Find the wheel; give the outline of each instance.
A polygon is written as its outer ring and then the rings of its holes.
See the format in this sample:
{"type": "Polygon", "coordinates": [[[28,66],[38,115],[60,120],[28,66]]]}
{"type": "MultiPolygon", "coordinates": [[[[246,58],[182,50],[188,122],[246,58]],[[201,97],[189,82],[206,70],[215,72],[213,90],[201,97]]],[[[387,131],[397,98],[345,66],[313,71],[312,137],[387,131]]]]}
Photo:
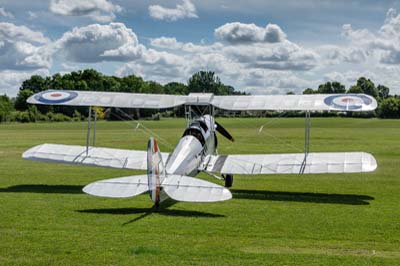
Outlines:
{"type": "Polygon", "coordinates": [[[231,174],[227,174],[225,177],[225,187],[232,187],[233,183],[233,175],[231,174]]]}

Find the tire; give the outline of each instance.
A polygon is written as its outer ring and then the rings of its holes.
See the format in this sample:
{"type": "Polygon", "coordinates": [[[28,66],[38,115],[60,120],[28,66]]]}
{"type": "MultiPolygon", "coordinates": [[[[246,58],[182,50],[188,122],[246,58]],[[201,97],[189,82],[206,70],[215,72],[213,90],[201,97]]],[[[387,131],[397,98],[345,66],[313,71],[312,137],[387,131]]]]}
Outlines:
{"type": "Polygon", "coordinates": [[[228,187],[232,187],[233,183],[233,175],[231,174],[227,174],[225,177],[225,187],[230,188],[228,187]]]}

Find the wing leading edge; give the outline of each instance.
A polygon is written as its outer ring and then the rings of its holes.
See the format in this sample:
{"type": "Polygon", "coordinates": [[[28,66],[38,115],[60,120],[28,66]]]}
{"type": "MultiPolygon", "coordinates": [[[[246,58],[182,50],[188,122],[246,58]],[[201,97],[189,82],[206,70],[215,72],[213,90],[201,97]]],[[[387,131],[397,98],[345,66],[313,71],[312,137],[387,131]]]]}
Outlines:
{"type": "Polygon", "coordinates": [[[299,174],[304,167],[303,173],[307,174],[328,173],[345,173],[368,172],[374,171],[377,167],[376,159],[371,154],[363,152],[330,152],[328,153],[309,153],[306,159],[303,153],[283,154],[270,154],[248,155],[242,155],[212,156],[204,170],[208,172],[227,174],[241,174],[245,175],[264,174],[299,174]]]}
{"type": "Polygon", "coordinates": [[[186,104],[193,105],[212,105],[219,108],[229,110],[269,110],[292,111],[371,111],[377,108],[377,102],[373,97],[363,94],[323,94],[301,95],[259,95],[251,96],[247,95],[217,96],[207,93],[192,93],[187,95],[146,94],[113,92],[87,91],[47,90],[36,94],[28,98],[27,102],[33,104],[57,105],[78,106],[97,106],[110,107],[133,108],[142,108],[161,109],[170,108],[186,104]]]}
{"type": "MultiPolygon", "coordinates": [[[[29,160],[74,164],[98,166],[124,169],[147,170],[147,151],[130,150],[106,148],[94,147],[89,147],[87,154],[86,151],[86,146],[51,144],[42,144],[31,148],[23,153],[23,158],[29,160]]],[[[161,153],[163,160],[167,160],[169,153],[161,153]]]]}

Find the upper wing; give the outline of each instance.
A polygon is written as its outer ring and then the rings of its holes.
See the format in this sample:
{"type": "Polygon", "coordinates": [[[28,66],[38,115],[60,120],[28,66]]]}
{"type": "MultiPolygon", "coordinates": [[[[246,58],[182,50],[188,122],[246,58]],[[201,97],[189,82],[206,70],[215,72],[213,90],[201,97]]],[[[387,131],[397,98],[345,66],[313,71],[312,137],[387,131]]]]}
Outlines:
{"type": "Polygon", "coordinates": [[[245,96],[241,95],[229,96],[217,96],[207,93],[192,93],[188,95],[145,94],[112,92],[86,91],[50,90],[38,93],[28,98],[27,102],[33,104],[61,105],[82,106],[96,106],[130,108],[149,108],[158,109],[169,108],[185,104],[196,105],[205,105],[210,104],[222,109],[231,110],[263,110],[324,111],[373,111],[377,106],[377,102],[373,97],[363,94],[323,94],[301,95],[267,95],[245,96]]]}
{"type": "Polygon", "coordinates": [[[288,110],[299,111],[371,111],[377,108],[377,102],[373,97],[363,94],[312,94],[310,95],[268,95],[246,96],[214,96],[212,103],[215,106],[222,109],[233,110],[275,110],[286,111],[288,110]]]}
{"type": "Polygon", "coordinates": [[[229,190],[219,185],[199,179],[186,176],[174,175],[168,175],[164,180],[161,185],[168,196],[175,200],[179,201],[194,202],[212,202],[228,200],[232,198],[232,196],[229,190]]]}
{"type": "Polygon", "coordinates": [[[169,108],[181,105],[186,102],[186,96],[159,94],[147,94],[129,93],[113,92],[91,91],[79,91],[57,90],[48,90],[36,94],[28,98],[27,102],[33,104],[59,105],[78,106],[97,106],[110,107],[133,108],[149,108],[158,109],[169,108]]]}
{"type": "Polygon", "coordinates": [[[149,190],[148,185],[147,175],[138,175],[134,176],[130,176],[117,178],[108,179],[94,182],[87,185],[83,188],[84,192],[91,195],[103,197],[120,198],[132,197],[143,193],[149,190]]]}
{"type": "Polygon", "coordinates": [[[371,154],[362,152],[339,152],[335,153],[309,153],[305,161],[304,160],[305,157],[303,153],[285,154],[271,154],[212,156],[204,171],[226,174],[242,174],[246,175],[261,174],[298,174],[304,169],[303,173],[342,173],[365,172],[373,171],[378,167],[375,159],[371,154]]]}
{"type": "MultiPolygon", "coordinates": [[[[42,161],[76,164],[99,166],[105,167],[120,168],[143,170],[147,170],[147,151],[128,150],[94,147],[89,147],[87,154],[86,151],[86,146],[51,144],[44,144],[33,147],[22,154],[23,159],[42,161]]],[[[164,161],[166,161],[170,153],[161,153],[164,161]]]]}

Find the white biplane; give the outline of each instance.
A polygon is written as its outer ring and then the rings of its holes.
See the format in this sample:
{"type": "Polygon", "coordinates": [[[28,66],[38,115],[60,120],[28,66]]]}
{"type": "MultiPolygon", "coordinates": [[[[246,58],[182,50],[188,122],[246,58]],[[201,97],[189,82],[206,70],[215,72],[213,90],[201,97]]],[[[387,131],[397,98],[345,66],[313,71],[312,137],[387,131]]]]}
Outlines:
{"type": "MultiPolygon", "coordinates": [[[[81,106],[89,107],[88,128],[86,146],[51,144],[38,145],[24,152],[23,158],[30,160],[142,170],[147,170],[147,175],[138,175],[102,180],[87,185],[82,189],[85,193],[97,196],[118,198],[131,197],[149,191],[151,199],[157,206],[168,197],[178,201],[199,202],[211,202],[227,200],[233,198],[227,187],[232,185],[234,175],[326,173],[349,173],[374,171],[377,166],[376,160],[371,154],[363,152],[325,152],[321,153],[308,151],[310,123],[310,111],[373,111],[378,105],[373,97],[363,94],[323,94],[301,95],[221,96],[205,93],[192,93],[188,95],[168,95],[80,91],[50,90],[33,95],[27,101],[31,104],[81,106]],[[222,155],[216,154],[217,142],[216,131],[232,141],[233,137],[213,118],[215,108],[239,111],[256,110],[304,111],[306,115],[305,153],[270,154],[222,155]],[[148,143],[147,151],[117,149],[96,147],[90,144],[91,106],[127,108],[142,108],[163,109],[176,107],[184,104],[188,125],[172,153],[161,153],[155,139],[151,138],[148,143]],[[225,187],[193,177],[200,172],[205,172],[217,178],[225,180],[225,187]],[[193,112],[194,109],[202,111],[193,112]]],[[[93,144],[95,137],[96,115],[94,125],[93,144]]]]}

